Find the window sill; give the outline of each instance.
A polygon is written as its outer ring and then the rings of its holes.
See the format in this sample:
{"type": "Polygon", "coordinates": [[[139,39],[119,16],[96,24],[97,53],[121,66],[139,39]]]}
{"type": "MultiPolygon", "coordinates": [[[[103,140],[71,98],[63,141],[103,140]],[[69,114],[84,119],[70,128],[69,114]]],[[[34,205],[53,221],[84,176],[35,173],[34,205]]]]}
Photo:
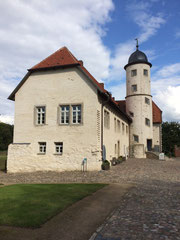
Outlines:
{"type": "Polygon", "coordinates": [[[63,155],[60,153],[55,153],[52,155],[61,156],[63,155]]]}
{"type": "Polygon", "coordinates": [[[46,153],[37,153],[37,155],[46,155],[46,153]]]}

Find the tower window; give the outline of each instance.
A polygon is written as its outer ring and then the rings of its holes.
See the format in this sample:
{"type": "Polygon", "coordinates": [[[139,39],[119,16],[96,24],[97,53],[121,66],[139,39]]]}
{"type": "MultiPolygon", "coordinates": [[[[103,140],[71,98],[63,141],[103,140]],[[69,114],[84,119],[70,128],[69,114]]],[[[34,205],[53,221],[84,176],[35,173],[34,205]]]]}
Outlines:
{"type": "Polygon", "coordinates": [[[146,96],[145,98],[145,103],[149,105],[150,105],[150,101],[146,96]]]}
{"type": "Polygon", "coordinates": [[[133,135],[134,140],[135,142],[139,142],[139,136],[137,135],[133,135]]]}
{"type": "Polygon", "coordinates": [[[136,92],[137,90],[137,85],[132,85],[131,87],[133,92],[136,92]]]}
{"type": "Polygon", "coordinates": [[[137,70],[135,69],[133,70],[131,70],[131,77],[138,75],[137,74],[137,70]]]}
{"type": "Polygon", "coordinates": [[[129,112],[130,116],[133,117],[134,117],[134,113],[133,112],[129,112]]]}
{"type": "Polygon", "coordinates": [[[144,75],[147,76],[148,76],[148,70],[146,69],[144,69],[144,75]]]}
{"type": "Polygon", "coordinates": [[[145,118],[145,124],[148,126],[150,126],[150,120],[147,118],[145,118]]]}

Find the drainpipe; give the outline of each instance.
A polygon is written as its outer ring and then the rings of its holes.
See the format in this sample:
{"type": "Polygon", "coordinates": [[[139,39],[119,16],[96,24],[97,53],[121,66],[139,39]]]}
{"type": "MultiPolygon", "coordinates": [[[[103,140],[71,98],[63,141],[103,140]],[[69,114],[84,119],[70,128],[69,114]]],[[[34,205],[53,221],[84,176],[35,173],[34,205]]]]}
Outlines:
{"type": "Polygon", "coordinates": [[[102,162],[103,160],[103,131],[104,127],[103,129],[104,123],[103,118],[104,120],[103,115],[103,109],[106,103],[109,101],[110,97],[106,92],[105,94],[107,98],[107,100],[103,101],[102,100],[101,111],[101,150],[102,162]]]}

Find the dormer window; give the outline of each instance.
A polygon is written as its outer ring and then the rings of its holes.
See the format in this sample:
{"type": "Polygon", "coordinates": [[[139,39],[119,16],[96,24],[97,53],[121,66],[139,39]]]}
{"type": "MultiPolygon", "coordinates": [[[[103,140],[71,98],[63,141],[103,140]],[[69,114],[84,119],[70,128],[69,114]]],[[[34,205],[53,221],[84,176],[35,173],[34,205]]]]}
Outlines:
{"type": "Polygon", "coordinates": [[[146,69],[144,69],[144,76],[148,76],[148,70],[146,69]]]}
{"type": "Polygon", "coordinates": [[[136,92],[137,90],[137,85],[132,85],[131,88],[132,88],[132,92],[136,92]]]}
{"type": "Polygon", "coordinates": [[[131,70],[131,77],[133,77],[137,75],[137,70],[135,69],[133,70],[131,70]]]}

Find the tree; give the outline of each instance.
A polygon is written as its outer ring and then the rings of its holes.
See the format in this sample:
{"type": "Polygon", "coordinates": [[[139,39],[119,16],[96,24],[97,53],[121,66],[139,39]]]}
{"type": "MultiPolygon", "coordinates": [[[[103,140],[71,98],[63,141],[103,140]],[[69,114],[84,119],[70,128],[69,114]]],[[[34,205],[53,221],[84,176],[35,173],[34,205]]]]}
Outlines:
{"type": "Polygon", "coordinates": [[[11,125],[4,123],[0,122],[0,151],[3,151],[8,149],[8,145],[13,142],[13,125],[11,125]]]}
{"type": "Polygon", "coordinates": [[[180,123],[176,122],[164,122],[162,125],[162,142],[163,152],[169,156],[174,156],[174,147],[175,145],[180,146],[180,123]]]}

